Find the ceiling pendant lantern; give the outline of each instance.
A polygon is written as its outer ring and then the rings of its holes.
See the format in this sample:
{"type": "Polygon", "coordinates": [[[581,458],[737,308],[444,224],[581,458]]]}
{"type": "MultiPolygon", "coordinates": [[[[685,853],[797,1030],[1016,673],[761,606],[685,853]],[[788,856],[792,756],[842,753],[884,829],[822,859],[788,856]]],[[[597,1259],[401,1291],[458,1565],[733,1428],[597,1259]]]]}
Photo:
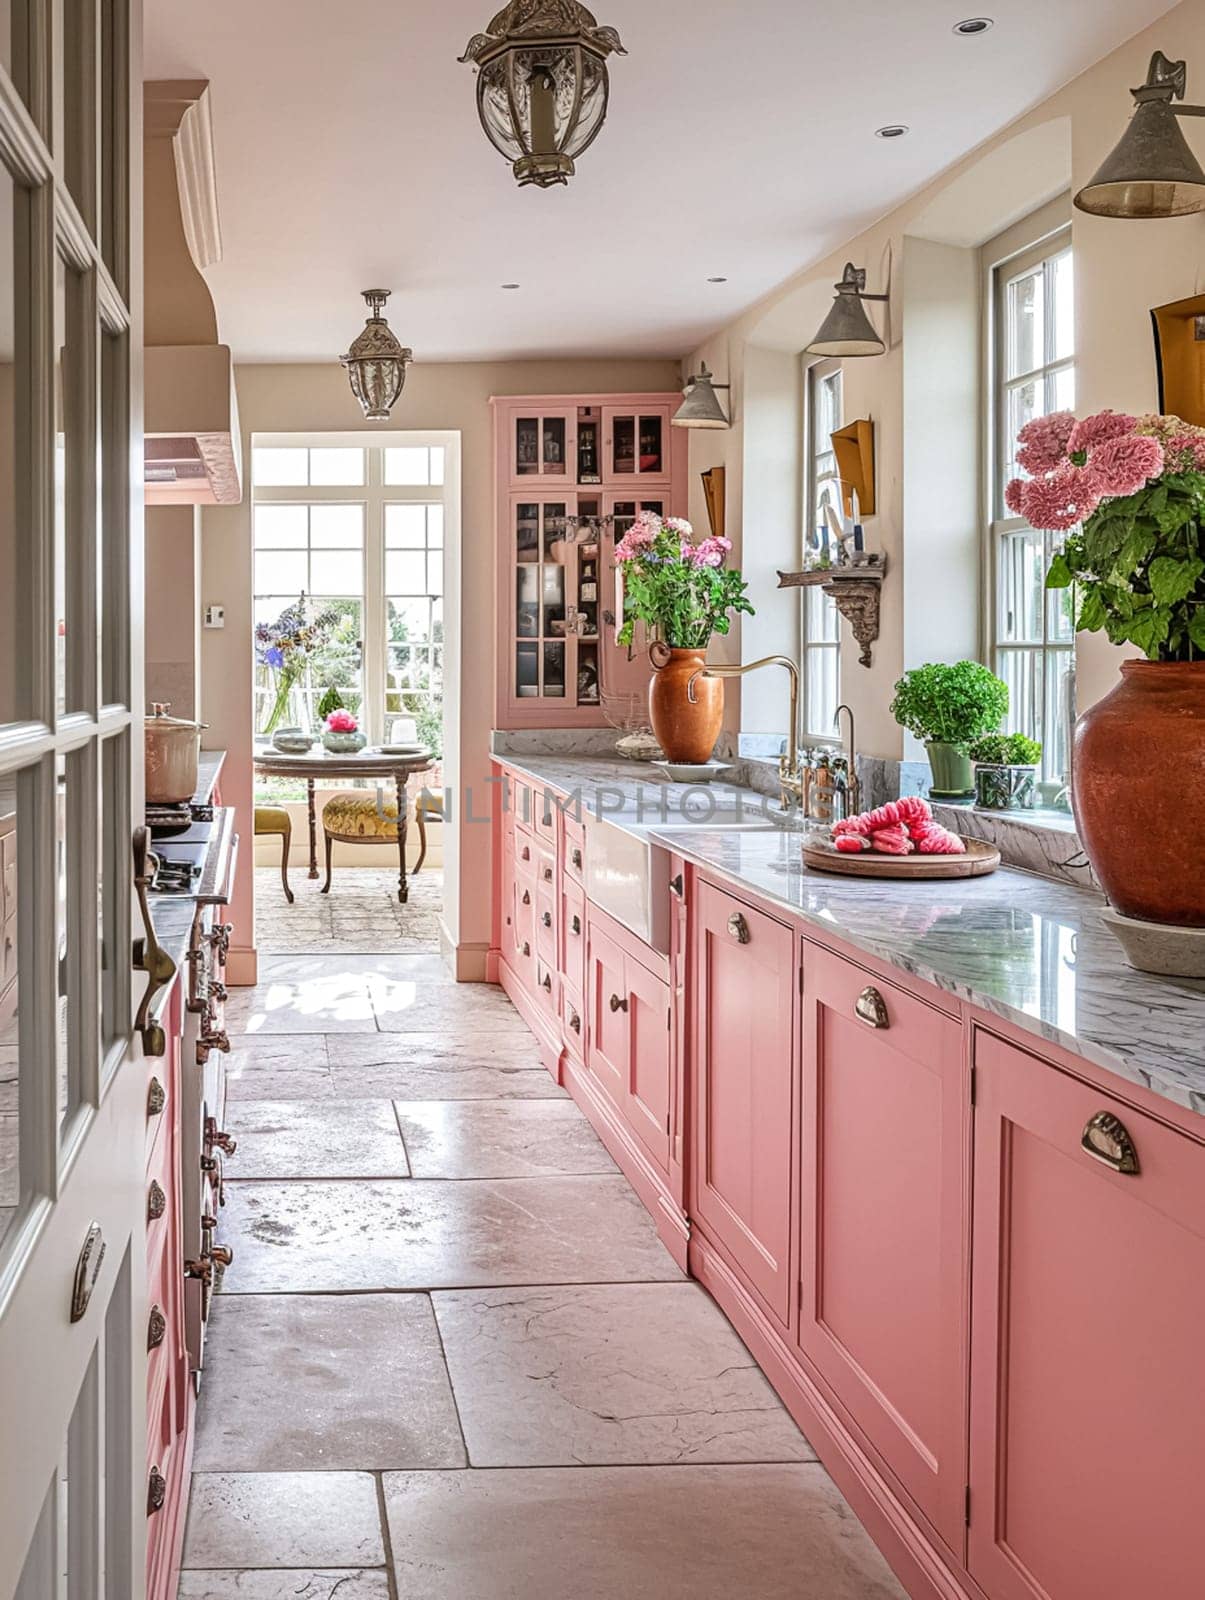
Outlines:
{"type": "Polygon", "coordinates": [[[1157,50],[1151,59],[1145,84],[1131,91],[1136,106],[1123,136],[1087,185],[1075,195],[1074,205],[1086,213],[1115,218],[1144,219],[1187,215],[1205,210],[1205,175],[1178,125],[1178,117],[1205,115],[1205,107],[1182,104],[1186,90],[1186,62],[1172,61],[1157,50]]]}
{"type": "Polygon", "coordinates": [[[339,359],[347,371],[352,392],[361,404],[366,420],[386,422],[404,387],[408,365],[412,362],[412,350],[401,345],[390,329],[381,311],[391,292],[379,288],[361,291],[371,313],[363,330],[351,346],[349,352],[339,359]]]}
{"type": "Polygon", "coordinates": [[[486,32],[474,35],[460,61],[471,61],[478,70],[477,99],[479,118],[488,139],[511,163],[520,187],[533,184],[543,188],[566,183],[575,171],[575,160],[595,139],[605,120],[609,95],[608,55],[626,52],[615,29],[598,25],[592,13],[576,0],[511,0],[490,22],[486,32]]]}

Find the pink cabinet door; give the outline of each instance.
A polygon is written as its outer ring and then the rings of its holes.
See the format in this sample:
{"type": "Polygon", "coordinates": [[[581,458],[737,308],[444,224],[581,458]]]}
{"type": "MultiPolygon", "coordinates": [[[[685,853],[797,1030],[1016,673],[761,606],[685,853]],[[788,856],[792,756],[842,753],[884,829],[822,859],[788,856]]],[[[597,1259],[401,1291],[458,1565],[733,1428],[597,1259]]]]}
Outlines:
{"type": "Polygon", "coordinates": [[[968,1569],[994,1600],[1125,1600],[1198,1600],[1205,1591],[1201,1490],[1205,1477],[1205,1147],[987,1034],[979,1034],[976,1059],[971,1469],[968,1569]],[[1084,1150],[1085,1137],[1107,1154],[1133,1153],[1121,1172],[1084,1150]]]}
{"type": "Polygon", "coordinates": [[[668,1172],[671,1077],[670,1066],[670,985],[645,970],[633,959],[625,958],[629,1032],[628,1075],[624,1110],[629,1127],[662,1171],[668,1172]]]}
{"type": "Polygon", "coordinates": [[[708,883],[699,882],[695,908],[693,1029],[695,1074],[691,1179],[694,1216],[783,1326],[789,1323],[791,1292],[789,1257],[792,1207],[793,1051],[796,984],[795,942],[789,929],[708,883]]]}
{"type": "Polygon", "coordinates": [[[628,1003],[623,952],[595,923],[590,922],[588,937],[588,988],[587,1009],[588,1041],[587,1066],[619,1114],[624,1114],[629,1055],[628,1003]]]}
{"type": "Polygon", "coordinates": [[[668,493],[654,490],[641,493],[635,489],[631,492],[605,495],[603,505],[607,522],[601,539],[603,603],[601,617],[602,654],[601,659],[602,691],[610,699],[629,699],[643,708],[651,675],[647,633],[643,624],[637,622],[633,644],[629,646],[617,643],[622,607],[614,555],[615,547],[633,525],[638,512],[649,509],[662,516],[671,514],[668,493]]]}
{"type": "Polygon", "coordinates": [[[511,964],[528,985],[534,985],[536,954],[536,887],[534,875],[521,869],[516,871],[513,887],[513,949],[511,964]]]}
{"type": "Polygon", "coordinates": [[[966,1484],[966,1394],[963,1325],[964,1130],[969,1093],[959,1023],[826,951],[804,943],[804,984],[800,1306],[799,1345],[921,1511],[952,1549],[961,1550],[966,1484]]]}

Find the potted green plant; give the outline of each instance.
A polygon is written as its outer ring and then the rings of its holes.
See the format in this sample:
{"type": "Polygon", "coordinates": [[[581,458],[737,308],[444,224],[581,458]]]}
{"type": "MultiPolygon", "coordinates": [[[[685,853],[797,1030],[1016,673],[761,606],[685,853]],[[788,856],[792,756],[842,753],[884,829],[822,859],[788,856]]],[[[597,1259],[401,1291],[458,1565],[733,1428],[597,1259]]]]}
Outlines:
{"type": "Polygon", "coordinates": [[[889,710],[897,722],[925,744],[932,773],[931,795],[941,798],[963,798],[975,792],[969,747],[974,740],[996,729],[1007,713],[1009,700],[1008,686],[980,663],[965,660],[950,664],[931,662],[905,673],[895,686],[895,696],[889,710]]]}
{"type": "Polygon", "coordinates": [[[991,734],[975,740],[970,746],[969,755],[974,767],[975,804],[986,809],[1032,809],[1036,804],[1038,764],[1042,755],[1042,745],[1019,732],[1007,735],[991,734]]]}
{"type": "Polygon", "coordinates": [[[649,649],[653,672],[649,693],[650,721],[668,762],[699,765],[710,760],[723,716],[723,681],[704,674],[707,646],[713,633],[728,634],[732,613],[754,614],[740,572],[724,566],[732,542],[720,536],[695,542],[690,522],[644,510],[615,548],[620,617],[619,644],[632,645],[637,621],[643,624],[655,641],[649,649]]]}
{"type": "MultiPolygon", "coordinates": [[[[1018,464],[1028,476],[1009,483],[1005,503],[1034,527],[1067,535],[1048,572],[1048,589],[1075,587],[1077,629],[1104,632],[1113,644],[1135,646],[1143,658],[1122,660],[1118,681],[1108,694],[1080,714],[1075,727],[1072,798],[1079,836],[1113,909],[1125,919],[1205,929],[1205,858],[1190,822],[1205,810],[1205,430],[1167,415],[1132,416],[1105,411],[1079,420],[1065,412],[1034,420],[1019,432],[1018,464]]],[[[1171,941],[1174,962],[1186,943],[1171,941]]]]}

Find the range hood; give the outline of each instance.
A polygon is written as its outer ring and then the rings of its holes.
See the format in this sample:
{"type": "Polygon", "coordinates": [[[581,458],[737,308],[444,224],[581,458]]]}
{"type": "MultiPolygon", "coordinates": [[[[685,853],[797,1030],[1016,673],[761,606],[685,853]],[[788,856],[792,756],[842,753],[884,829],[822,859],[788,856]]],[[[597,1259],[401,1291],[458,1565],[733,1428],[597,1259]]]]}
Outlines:
{"type": "Polygon", "coordinates": [[[229,348],[219,342],[216,313],[202,270],[222,259],[207,82],[200,80],[170,80],[144,84],[145,273],[144,374],[145,500],[147,505],[228,505],[242,499],[242,451],[232,358],[229,348]]]}

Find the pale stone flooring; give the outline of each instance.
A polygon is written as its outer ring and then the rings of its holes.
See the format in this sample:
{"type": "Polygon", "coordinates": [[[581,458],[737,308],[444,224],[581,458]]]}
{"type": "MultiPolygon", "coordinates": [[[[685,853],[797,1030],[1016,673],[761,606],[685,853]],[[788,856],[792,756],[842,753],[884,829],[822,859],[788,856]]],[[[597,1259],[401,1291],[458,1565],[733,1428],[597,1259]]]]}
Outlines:
{"type": "Polygon", "coordinates": [[[330,949],[264,957],[258,989],[231,993],[228,1129],[237,1139],[220,1233],[235,1255],[213,1309],[200,1409],[180,1600],[818,1600],[897,1600],[902,1591],[721,1312],[671,1261],[645,1211],[581,1114],[541,1067],[530,1034],[500,990],[452,985],[434,953],[356,954],[330,949]]]}
{"type": "Polygon", "coordinates": [[[336,865],[329,895],[320,893],[323,878],[309,880],[305,866],[289,868],[289,885],[295,896],[292,906],[285,900],[278,867],[255,867],[256,941],[260,953],[330,950],[369,952],[387,949],[396,952],[437,950],[443,891],[443,870],[426,866],[417,874],[408,874],[409,899],[404,906],[397,899],[397,871],[385,868],[336,865]]]}

